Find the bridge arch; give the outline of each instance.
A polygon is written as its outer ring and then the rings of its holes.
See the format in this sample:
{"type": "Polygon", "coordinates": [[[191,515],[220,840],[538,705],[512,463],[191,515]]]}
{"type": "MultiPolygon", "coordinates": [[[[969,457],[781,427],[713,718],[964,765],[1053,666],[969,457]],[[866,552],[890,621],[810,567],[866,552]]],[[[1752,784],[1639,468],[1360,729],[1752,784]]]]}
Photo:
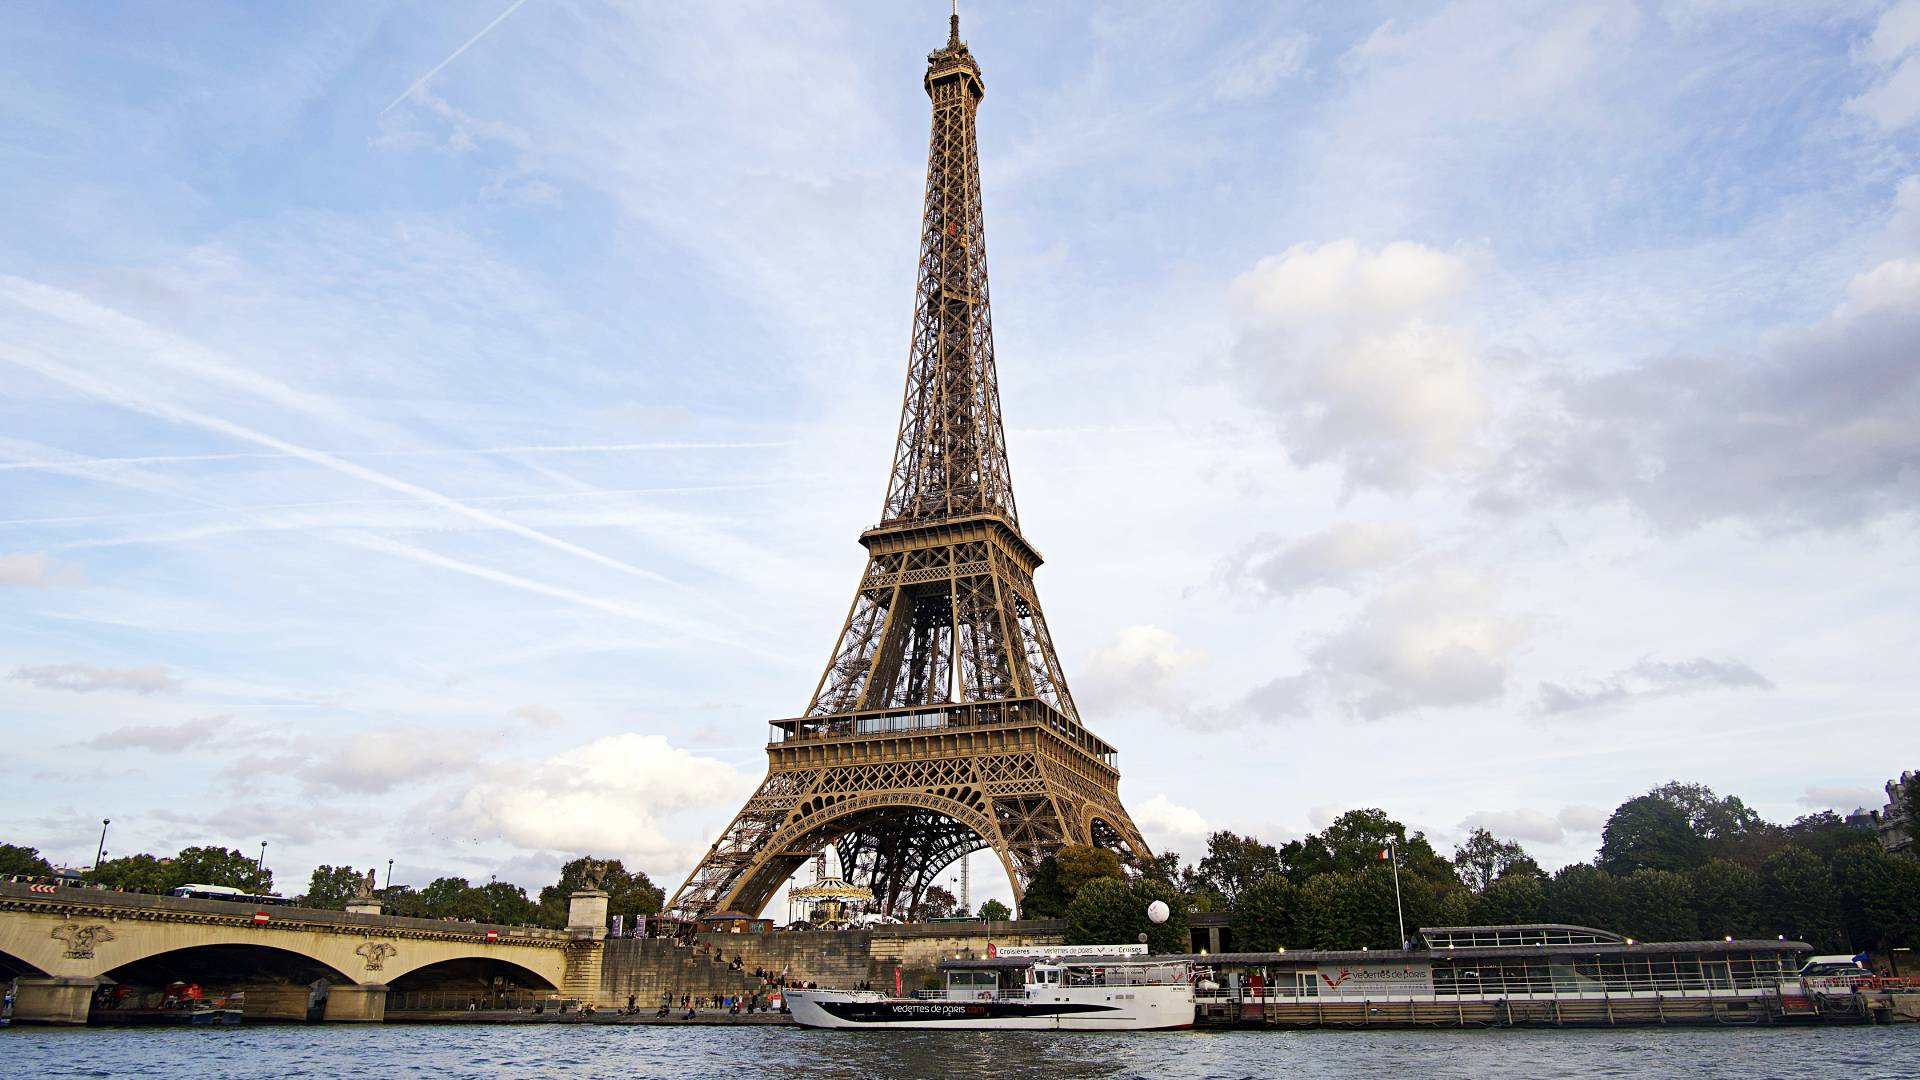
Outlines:
{"type": "Polygon", "coordinates": [[[762,849],[769,852],[732,891],[721,906],[759,915],[778,888],[814,854],[831,843],[835,848],[849,878],[895,881],[896,895],[875,897],[880,908],[896,914],[909,914],[943,870],[960,856],[983,849],[994,850],[1018,898],[1025,884],[986,808],[989,801],[984,796],[965,787],[939,791],[817,797],[800,804],[762,849]],[[905,874],[879,873],[887,867],[904,868],[905,874]]]}
{"type": "Polygon", "coordinates": [[[26,960],[4,951],[0,951],[0,982],[7,982],[23,976],[46,976],[47,972],[26,960]]]}

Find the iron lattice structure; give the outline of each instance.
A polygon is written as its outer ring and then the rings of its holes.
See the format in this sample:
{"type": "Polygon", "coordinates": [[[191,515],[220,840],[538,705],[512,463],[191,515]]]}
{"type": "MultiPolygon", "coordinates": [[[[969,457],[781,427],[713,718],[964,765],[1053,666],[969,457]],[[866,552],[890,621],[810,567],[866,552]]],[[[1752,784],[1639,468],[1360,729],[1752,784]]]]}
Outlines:
{"type": "Polygon", "coordinates": [[[940,871],[971,850],[992,849],[1021,896],[1039,863],[1066,843],[1103,845],[1135,864],[1149,852],[1118,798],[1114,749],[1080,724],[1032,580],[1042,557],[1020,532],[1005,446],[994,357],[975,119],[984,88],[979,66],[959,37],[955,15],[947,45],[929,56],[924,83],[933,109],[911,352],[898,438],[881,522],[859,538],[870,556],[833,654],[803,715],[773,722],[768,777],[676,893],[668,909],[686,918],[728,909],[756,914],[805,860],[832,844],[847,880],[872,888],[880,911],[911,916],[940,871]]]}

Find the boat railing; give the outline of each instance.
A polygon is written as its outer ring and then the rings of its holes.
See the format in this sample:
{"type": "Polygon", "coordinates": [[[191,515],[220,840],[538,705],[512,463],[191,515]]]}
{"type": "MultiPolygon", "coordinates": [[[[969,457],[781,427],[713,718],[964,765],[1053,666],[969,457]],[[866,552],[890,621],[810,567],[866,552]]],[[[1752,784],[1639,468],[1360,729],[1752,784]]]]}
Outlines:
{"type": "Polygon", "coordinates": [[[974,1001],[1027,1000],[1028,994],[1025,988],[1000,990],[981,988],[969,988],[952,990],[925,990],[913,992],[910,996],[916,1000],[945,1001],[974,1001]]]}

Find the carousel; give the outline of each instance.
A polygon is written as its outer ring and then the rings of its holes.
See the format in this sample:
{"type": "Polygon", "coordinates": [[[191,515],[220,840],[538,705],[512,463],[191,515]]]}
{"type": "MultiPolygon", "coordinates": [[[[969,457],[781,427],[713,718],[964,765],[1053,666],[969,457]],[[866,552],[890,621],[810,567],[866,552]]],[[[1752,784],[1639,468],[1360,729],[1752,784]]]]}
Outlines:
{"type": "Polygon", "coordinates": [[[861,925],[861,916],[871,910],[876,897],[870,888],[853,884],[839,877],[820,876],[812,885],[792,887],[788,893],[789,929],[843,929],[856,928],[861,925]]]}

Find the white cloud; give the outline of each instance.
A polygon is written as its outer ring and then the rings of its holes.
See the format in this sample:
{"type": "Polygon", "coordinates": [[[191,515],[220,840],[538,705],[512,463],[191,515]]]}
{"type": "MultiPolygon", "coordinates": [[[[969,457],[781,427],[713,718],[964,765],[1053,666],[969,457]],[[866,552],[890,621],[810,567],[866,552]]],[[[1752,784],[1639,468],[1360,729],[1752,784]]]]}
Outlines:
{"type": "Polygon", "coordinates": [[[179,690],[184,682],[162,665],[145,665],[122,669],[110,668],[79,662],[19,668],[10,677],[44,689],[53,689],[84,693],[102,690],[124,690],[145,695],[179,690]]]}
{"type": "Polygon", "coordinates": [[[1156,794],[1144,802],[1129,807],[1131,816],[1155,852],[1171,850],[1192,852],[1203,846],[1210,830],[1207,820],[1195,810],[1175,803],[1164,794],[1156,794]]]}
{"type": "Polygon", "coordinates": [[[1565,713],[1618,704],[1638,699],[1717,689],[1772,689],[1775,684],[1741,660],[1701,658],[1667,662],[1645,657],[1629,667],[1605,677],[1573,685],[1542,682],[1537,706],[1542,713],[1565,713]]]}
{"type": "MultiPolygon", "coordinates": [[[[566,852],[594,851],[619,856],[630,866],[677,869],[708,842],[669,838],[661,819],[686,810],[737,809],[759,780],[724,762],[675,748],[661,735],[625,734],[607,737],[548,758],[536,765],[501,767],[469,789],[460,802],[460,816],[486,829],[497,830],[507,842],[525,848],[566,852]]],[[[712,814],[700,814],[700,828],[718,828],[712,814]]]]}
{"type": "Polygon", "coordinates": [[[227,716],[212,716],[187,720],[178,724],[132,725],[117,728],[101,733],[86,741],[85,745],[95,749],[110,750],[134,749],[167,753],[177,752],[199,745],[226,738],[232,718],[227,716]]]}
{"type": "Polygon", "coordinates": [[[1233,351],[1235,376],[1274,419],[1290,454],[1304,465],[1330,460],[1342,466],[1349,484],[1404,489],[1433,473],[1466,466],[1479,459],[1478,436],[1490,413],[1484,367],[1473,332],[1446,319],[1447,308],[1467,287],[1472,276],[1466,258],[1403,241],[1370,251],[1349,238],[1318,246],[1300,245],[1262,261],[1232,284],[1232,299],[1240,328],[1233,351]]]}
{"type": "Polygon", "coordinates": [[[44,553],[23,553],[0,554],[0,585],[43,587],[49,584],[49,563],[44,553]]]}
{"type": "Polygon", "coordinates": [[[1810,810],[1834,809],[1844,814],[1858,808],[1879,809],[1885,804],[1885,791],[1873,787],[1841,784],[1837,785],[1814,785],[1807,787],[1799,800],[1800,804],[1810,810]]]}
{"type": "Polygon", "coordinates": [[[1457,568],[1439,568],[1400,582],[1370,599],[1350,623],[1313,647],[1308,654],[1308,673],[1328,697],[1352,714],[1368,720],[1423,708],[1461,706],[1497,700],[1504,692],[1510,658],[1525,636],[1522,622],[1499,611],[1494,586],[1482,576],[1457,568]]]}
{"type": "Polygon", "coordinates": [[[1318,587],[1350,588],[1361,577],[1405,558],[1414,548],[1417,537],[1412,529],[1404,525],[1344,522],[1290,542],[1271,535],[1260,535],[1225,562],[1221,575],[1230,588],[1268,596],[1284,596],[1318,587]]]}
{"type": "Polygon", "coordinates": [[[1882,12],[1862,57],[1875,72],[1877,81],[1870,89],[1847,104],[1849,108],[1870,118],[1883,133],[1900,131],[1920,116],[1920,54],[1914,51],[1920,44],[1920,1],[1903,0],[1882,12]]]}
{"type": "Polygon", "coordinates": [[[1080,681],[1090,700],[1111,702],[1115,708],[1133,704],[1167,704],[1182,677],[1205,662],[1205,653],[1186,645],[1173,633],[1151,624],[1126,627],[1111,641],[1094,652],[1084,667],[1085,674],[1080,681]]]}
{"type": "Polygon", "coordinates": [[[538,728],[550,728],[558,726],[564,722],[564,717],[558,710],[548,706],[537,704],[524,704],[513,709],[509,714],[510,718],[524,721],[538,728]]]}
{"type": "Polygon", "coordinates": [[[1556,820],[1568,833],[1583,834],[1597,834],[1601,832],[1609,815],[1608,811],[1588,805],[1568,805],[1560,810],[1556,816],[1556,820]]]}
{"type": "Polygon", "coordinates": [[[1562,821],[1555,817],[1528,808],[1504,811],[1477,811],[1467,817],[1459,826],[1461,833],[1482,827],[1499,838],[1546,843],[1557,843],[1563,839],[1566,829],[1562,821]]]}
{"type": "Polygon", "coordinates": [[[1283,80],[1299,74],[1304,65],[1311,40],[1303,35],[1283,35],[1268,41],[1252,40],[1236,55],[1222,62],[1213,82],[1215,95],[1225,101],[1263,97],[1269,93],[1283,80]]]}

